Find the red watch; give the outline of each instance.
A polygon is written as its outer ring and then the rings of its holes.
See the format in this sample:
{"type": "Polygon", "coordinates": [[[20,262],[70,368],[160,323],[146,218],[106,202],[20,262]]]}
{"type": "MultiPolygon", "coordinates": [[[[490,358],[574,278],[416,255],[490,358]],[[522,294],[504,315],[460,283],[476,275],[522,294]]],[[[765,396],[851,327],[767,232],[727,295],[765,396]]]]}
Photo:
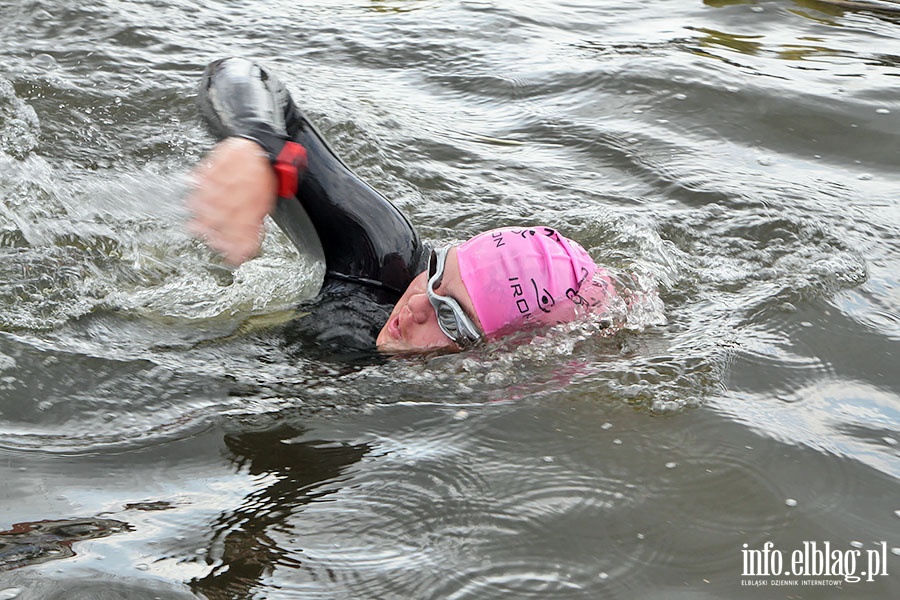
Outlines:
{"type": "Polygon", "coordinates": [[[301,144],[287,140],[273,161],[270,156],[273,168],[277,178],[277,197],[290,198],[295,197],[298,187],[300,177],[308,166],[306,149],[301,144]]]}
{"type": "Polygon", "coordinates": [[[238,136],[255,142],[263,149],[269,159],[277,179],[277,197],[290,198],[295,197],[298,187],[300,178],[306,170],[308,165],[306,149],[300,144],[271,133],[263,131],[257,131],[252,134],[242,134],[238,136]]]}

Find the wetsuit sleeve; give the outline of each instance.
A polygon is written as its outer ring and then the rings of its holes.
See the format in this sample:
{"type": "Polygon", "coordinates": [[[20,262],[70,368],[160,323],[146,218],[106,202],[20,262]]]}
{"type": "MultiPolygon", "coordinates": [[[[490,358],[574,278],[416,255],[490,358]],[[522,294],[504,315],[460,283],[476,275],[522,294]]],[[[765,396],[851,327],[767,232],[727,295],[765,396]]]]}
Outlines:
{"type": "Polygon", "coordinates": [[[277,146],[288,140],[298,143],[306,149],[307,168],[300,178],[295,199],[279,199],[279,208],[274,215],[277,224],[294,240],[302,236],[301,225],[292,216],[290,202],[299,202],[315,228],[325,254],[326,277],[372,286],[393,294],[401,295],[412,279],[423,268],[425,251],[412,224],[394,205],[354,174],[336,155],[321,135],[296,107],[284,85],[260,66],[243,59],[229,58],[211,63],[204,73],[198,98],[202,115],[212,132],[219,137],[240,136],[255,139],[271,154],[273,149],[266,144],[277,146]]]}

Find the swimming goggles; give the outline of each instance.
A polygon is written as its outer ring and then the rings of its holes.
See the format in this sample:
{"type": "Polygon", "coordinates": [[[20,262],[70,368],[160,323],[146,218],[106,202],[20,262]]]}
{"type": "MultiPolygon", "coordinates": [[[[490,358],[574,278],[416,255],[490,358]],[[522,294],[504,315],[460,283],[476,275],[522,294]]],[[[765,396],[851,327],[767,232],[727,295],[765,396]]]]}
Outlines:
{"type": "Polygon", "coordinates": [[[435,311],[439,327],[444,334],[461,346],[468,345],[481,339],[481,334],[478,328],[461,307],[457,300],[449,296],[438,295],[434,290],[441,285],[447,255],[450,249],[446,247],[432,251],[429,261],[428,282],[426,290],[428,298],[435,311]]]}

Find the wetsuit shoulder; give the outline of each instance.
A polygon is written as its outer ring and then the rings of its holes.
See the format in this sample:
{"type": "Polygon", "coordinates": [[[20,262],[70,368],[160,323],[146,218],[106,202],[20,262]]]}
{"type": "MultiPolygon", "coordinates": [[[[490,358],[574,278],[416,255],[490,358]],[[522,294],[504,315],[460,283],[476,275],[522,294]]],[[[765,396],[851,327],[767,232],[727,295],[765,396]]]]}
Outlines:
{"type": "Polygon", "coordinates": [[[324,358],[355,362],[372,360],[377,357],[375,341],[382,326],[387,320],[397,298],[393,294],[368,286],[346,281],[327,279],[317,297],[300,307],[300,316],[281,326],[281,334],[290,351],[294,349],[306,356],[312,353],[324,358]]]}

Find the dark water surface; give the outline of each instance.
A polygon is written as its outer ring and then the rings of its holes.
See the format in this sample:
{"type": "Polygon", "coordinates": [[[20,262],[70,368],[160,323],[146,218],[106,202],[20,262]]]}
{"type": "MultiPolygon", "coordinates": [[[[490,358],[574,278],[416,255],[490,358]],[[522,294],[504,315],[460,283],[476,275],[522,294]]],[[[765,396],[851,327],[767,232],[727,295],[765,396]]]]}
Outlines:
{"type": "Polygon", "coordinates": [[[845,10],[810,0],[530,1],[347,0],[339,2],[0,0],[0,598],[323,598],[443,598],[899,598],[900,590],[900,19],[888,13],[845,10]],[[275,331],[316,288],[320,269],[273,233],[259,258],[232,272],[184,232],[182,202],[188,170],[211,145],[193,107],[196,82],[204,63],[227,54],[257,58],[278,72],[349,164],[411,215],[429,241],[459,240],[490,227],[528,222],[553,224],[584,244],[597,259],[655,284],[666,309],[634,313],[631,328],[603,338],[586,326],[548,332],[527,345],[495,346],[455,355],[356,367],[289,353],[275,331]],[[828,546],[840,559],[831,574],[751,577],[746,562],[770,541],[766,564],[791,572],[793,553],[828,546]]]}

